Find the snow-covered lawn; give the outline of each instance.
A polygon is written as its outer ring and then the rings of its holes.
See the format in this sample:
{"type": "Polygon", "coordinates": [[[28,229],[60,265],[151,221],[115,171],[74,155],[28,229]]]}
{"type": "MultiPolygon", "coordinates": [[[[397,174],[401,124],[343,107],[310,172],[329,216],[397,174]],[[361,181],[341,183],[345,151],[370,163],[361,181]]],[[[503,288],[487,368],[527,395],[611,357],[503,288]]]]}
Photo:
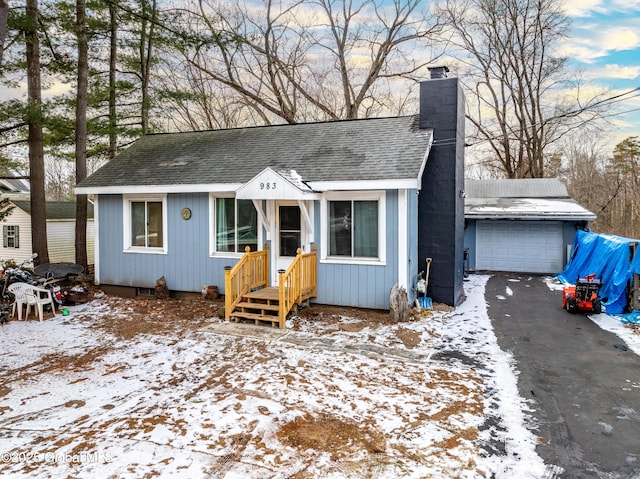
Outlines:
{"type": "Polygon", "coordinates": [[[239,328],[216,317],[198,321],[196,326],[171,325],[171,318],[161,317],[149,300],[147,327],[126,329],[133,316],[133,300],[113,302],[107,296],[70,309],[72,314],[43,321],[12,322],[0,328],[0,367],[0,476],[16,478],[171,478],[414,478],[543,477],[549,469],[535,452],[536,437],[525,428],[528,406],[518,395],[511,355],[499,349],[487,314],[484,293],[487,276],[474,276],[464,285],[468,299],[453,312],[433,312],[403,324],[373,323],[350,317],[289,320],[287,332],[241,324],[242,336],[236,335],[239,328]]]}

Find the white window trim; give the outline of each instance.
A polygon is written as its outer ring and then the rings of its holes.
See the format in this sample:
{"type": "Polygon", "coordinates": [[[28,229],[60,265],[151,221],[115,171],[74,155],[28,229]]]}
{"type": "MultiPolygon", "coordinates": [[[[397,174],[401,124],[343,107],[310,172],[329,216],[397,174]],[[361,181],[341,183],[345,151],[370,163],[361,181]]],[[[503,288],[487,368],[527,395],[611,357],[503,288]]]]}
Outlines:
{"type": "Polygon", "coordinates": [[[10,224],[6,225],[2,225],[6,228],[7,243],[9,243],[9,238],[13,239],[14,246],[7,246],[6,249],[20,249],[19,243],[19,225],[15,224],[10,224]],[[11,236],[9,233],[10,229],[11,229],[13,233],[11,236]],[[18,242],[18,246],[15,246],[16,242],[16,239],[18,242]],[[18,234],[16,234],[16,227],[18,230],[18,234]]]}
{"type": "MultiPolygon", "coordinates": [[[[216,250],[217,245],[216,242],[216,199],[220,198],[227,199],[235,199],[237,204],[237,199],[234,194],[209,194],[209,201],[209,256],[219,258],[239,258],[243,256],[245,252],[221,252],[216,250]]],[[[261,211],[257,211],[258,215],[258,219],[257,244],[258,250],[263,249],[259,246],[263,245],[262,236],[263,225],[262,227],[263,217],[261,211]]],[[[253,202],[255,209],[256,205],[255,202],[253,202]]]]}
{"type": "Polygon", "coordinates": [[[372,190],[366,191],[330,192],[324,194],[320,202],[320,232],[322,240],[320,246],[320,262],[328,264],[348,264],[371,265],[386,265],[386,190],[372,190]],[[340,257],[328,255],[329,234],[328,221],[328,201],[351,201],[353,200],[360,201],[378,201],[378,239],[379,257],[375,258],[357,257],[340,257]]]}
{"type": "Polygon", "coordinates": [[[167,195],[123,195],[123,219],[124,223],[123,228],[123,252],[128,253],[159,254],[168,254],[168,222],[167,199],[167,195]],[[162,202],[163,238],[163,247],[147,247],[133,246],[131,243],[131,203],[140,201],[153,202],[162,202]]]}

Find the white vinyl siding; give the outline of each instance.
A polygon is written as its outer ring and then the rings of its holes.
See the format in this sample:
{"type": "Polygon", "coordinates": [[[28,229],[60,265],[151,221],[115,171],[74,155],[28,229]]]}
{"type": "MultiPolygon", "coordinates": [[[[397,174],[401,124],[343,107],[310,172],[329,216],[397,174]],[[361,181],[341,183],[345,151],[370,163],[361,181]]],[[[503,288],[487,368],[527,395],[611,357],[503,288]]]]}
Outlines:
{"type": "MultiPolygon", "coordinates": [[[[60,221],[51,221],[47,222],[47,242],[50,262],[68,262],[75,263],[75,221],[64,220],[60,221]]],[[[89,265],[94,263],[94,220],[87,220],[87,257],[89,265]]]]}
{"type": "Polygon", "coordinates": [[[0,252],[0,263],[9,260],[13,260],[18,263],[30,258],[32,251],[31,226],[31,218],[26,212],[15,206],[3,225],[17,226],[19,237],[18,248],[12,247],[5,247],[4,242],[0,245],[2,248],[0,252]]]}

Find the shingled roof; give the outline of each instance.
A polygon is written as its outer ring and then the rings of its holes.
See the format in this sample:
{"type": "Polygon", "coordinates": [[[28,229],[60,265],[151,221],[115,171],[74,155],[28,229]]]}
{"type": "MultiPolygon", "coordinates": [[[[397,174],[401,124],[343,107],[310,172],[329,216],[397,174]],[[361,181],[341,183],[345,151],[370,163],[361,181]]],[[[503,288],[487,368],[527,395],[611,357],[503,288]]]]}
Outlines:
{"type": "Polygon", "coordinates": [[[486,180],[465,180],[465,192],[467,196],[465,203],[465,219],[517,219],[593,221],[597,218],[595,214],[575,202],[569,195],[565,186],[556,178],[544,178],[540,179],[508,179],[486,180]]]}
{"type": "Polygon", "coordinates": [[[557,178],[528,178],[524,179],[504,179],[482,180],[465,180],[465,191],[469,198],[569,198],[566,186],[557,178]]]}
{"type": "Polygon", "coordinates": [[[374,181],[394,179],[420,179],[432,140],[432,129],[419,129],[417,116],[398,117],[268,126],[208,131],[146,135],[81,183],[76,191],[84,193],[101,192],[104,188],[117,186],[122,189],[138,187],[156,187],[182,185],[185,191],[202,185],[239,185],[245,183],[269,166],[275,171],[295,171],[304,182],[359,181],[374,181]]]}
{"type": "MultiPolygon", "coordinates": [[[[75,219],[76,215],[76,205],[75,201],[48,201],[45,203],[46,215],[46,220],[66,220],[75,219]]],[[[30,201],[26,201],[10,200],[14,205],[24,211],[31,216],[31,205],[30,201]]],[[[89,219],[93,219],[94,215],[93,207],[93,203],[88,203],[87,213],[89,219]]]]}

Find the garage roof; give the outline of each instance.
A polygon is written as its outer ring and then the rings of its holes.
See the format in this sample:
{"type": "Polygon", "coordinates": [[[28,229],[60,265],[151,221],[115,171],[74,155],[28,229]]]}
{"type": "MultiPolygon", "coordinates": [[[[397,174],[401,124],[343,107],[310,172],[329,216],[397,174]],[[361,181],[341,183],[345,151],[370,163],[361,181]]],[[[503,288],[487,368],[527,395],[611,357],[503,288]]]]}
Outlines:
{"type": "Polygon", "coordinates": [[[543,179],[510,179],[488,180],[465,180],[465,191],[467,195],[465,202],[465,218],[470,219],[554,220],[592,221],[596,219],[596,215],[581,206],[569,196],[565,186],[556,178],[547,178],[543,179]]]}

